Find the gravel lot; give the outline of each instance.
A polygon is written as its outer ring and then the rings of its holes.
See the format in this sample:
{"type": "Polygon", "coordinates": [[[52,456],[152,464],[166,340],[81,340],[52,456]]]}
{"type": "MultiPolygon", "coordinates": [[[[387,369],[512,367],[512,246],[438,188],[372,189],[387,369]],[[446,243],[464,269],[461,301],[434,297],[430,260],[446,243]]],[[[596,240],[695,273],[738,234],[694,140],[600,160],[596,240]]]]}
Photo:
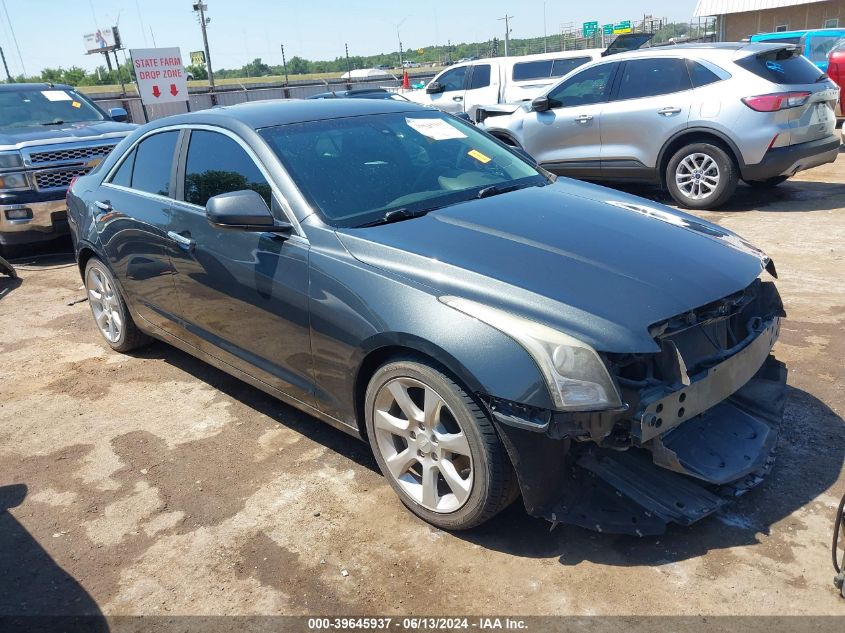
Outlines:
{"type": "MultiPolygon", "coordinates": [[[[0,614],[578,614],[844,614],[845,605],[833,587],[829,548],[835,505],[843,492],[845,358],[845,153],[836,163],[807,173],[771,192],[743,187],[726,209],[701,215],[740,233],[774,257],[789,318],[775,352],[789,367],[789,397],[777,465],[768,482],[721,513],[689,528],[674,527],[661,538],[639,539],[601,535],[531,519],[518,503],[480,530],[452,535],[429,527],[406,512],[378,472],[367,446],[160,342],[131,357],[110,352],[94,328],[78,272],[67,257],[40,258],[20,271],[20,284],[0,277],[0,614]]],[[[660,193],[646,189],[635,192],[654,197],[660,193]]]]}

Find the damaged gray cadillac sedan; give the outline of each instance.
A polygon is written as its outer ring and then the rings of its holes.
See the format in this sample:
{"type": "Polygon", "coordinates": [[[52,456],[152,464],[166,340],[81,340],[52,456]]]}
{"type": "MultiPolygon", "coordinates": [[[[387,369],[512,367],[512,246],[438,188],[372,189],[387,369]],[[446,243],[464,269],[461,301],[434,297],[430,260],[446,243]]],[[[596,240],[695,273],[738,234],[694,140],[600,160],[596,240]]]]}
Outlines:
{"type": "Polygon", "coordinates": [[[602,187],[554,177],[482,132],[448,115],[408,103],[367,99],[257,103],[190,113],[149,123],[124,140],[96,171],[75,181],[69,194],[70,222],[77,257],[96,325],[111,348],[125,353],[155,338],[168,342],[324,421],[368,441],[387,481],[410,511],[444,529],[467,529],[485,522],[520,496],[529,514],[605,532],[645,535],[662,533],[670,522],[688,526],[760,482],[771,468],[783,408],[786,370],[771,354],[785,312],[773,281],[775,266],[763,253],[726,229],[651,202],[602,187]]]}

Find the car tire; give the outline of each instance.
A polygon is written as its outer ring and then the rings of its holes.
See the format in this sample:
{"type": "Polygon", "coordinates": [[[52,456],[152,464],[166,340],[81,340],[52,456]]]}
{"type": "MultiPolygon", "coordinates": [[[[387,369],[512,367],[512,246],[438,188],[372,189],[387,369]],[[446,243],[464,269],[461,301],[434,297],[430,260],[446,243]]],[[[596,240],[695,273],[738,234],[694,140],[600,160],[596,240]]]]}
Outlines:
{"type": "Polygon", "coordinates": [[[123,353],[129,352],[150,343],[152,339],[137,328],[117,285],[113,275],[106,265],[99,258],[92,257],[85,266],[84,281],[89,303],[95,323],[100,333],[113,350],[123,353]]]}
{"type": "Polygon", "coordinates": [[[365,419],[368,438],[376,460],[383,474],[406,507],[428,523],[445,530],[466,530],[486,522],[513,502],[518,496],[519,491],[513,467],[490,419],[479,405],[458,382],[431,364],[412,358],[400,358],[387,363],[377,370],[369,382],[365,397],[365,419]]]}
{"type": "Polygon", "coordinates": [[[732,158],[722,147],[709,143],[701,142],[684,146],[671,157],[666,168],[665,181],[670,194],[680,206],[692,209],[710,209],[718,207],[725,203],[734,193],[739,180],[737,168],[732,158]]]}
{"type": "Polygon", "coordinates": [[[785,182],[789,179],[789,176],[778,176],[762,180],[746,180],[745,182],[750,186],[756,188],[773,188],[785,182]]]}

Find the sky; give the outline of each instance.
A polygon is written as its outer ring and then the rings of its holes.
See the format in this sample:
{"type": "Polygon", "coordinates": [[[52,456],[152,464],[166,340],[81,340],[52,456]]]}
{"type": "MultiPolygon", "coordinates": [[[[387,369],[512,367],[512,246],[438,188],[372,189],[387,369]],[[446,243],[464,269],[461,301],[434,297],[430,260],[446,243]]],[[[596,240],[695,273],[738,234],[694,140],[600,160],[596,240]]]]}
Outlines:
{"type": "MultiPolygon", "coordinates": [[[[439,0],[298,0],[206,0],[210,21],[208,32],[213,68],[237,68],[258,57],[268,64],[281,64],[280,44],[284,43],[287,58],[297,55],[310,59],[333,59],[344,54],[344,44],[348,42],[350,55],[367,55],[398,50],[397,25],[404,49],[415,49],[429,45],[490,40],[493,36],[504,37],[504,22],[496,19],[511,14],[512,38],[540,36],[544,33],[544,6],[546,31],[550,35],[559,32],[562,24],[579,25],[586,21],[607,22],[642,18],[644,13],[677,21],[689,21],[697,0],[604,0],[595,3],[566,0],[453,0],[446,2],[439,0]]],[[[0,41],[12,74],[37,74],[43,68],[78,66],[91,70],[104,61],[101,55],[84,55],[83,34],[118,24],[125,47],[132,48],[179,46],[186,63],[189,51],[202,49],[201,29],[192,8],[193,0],[0,0],[0,41]],[[10,23],[21,51],[19,56],[12,36],[10,23]]]]}

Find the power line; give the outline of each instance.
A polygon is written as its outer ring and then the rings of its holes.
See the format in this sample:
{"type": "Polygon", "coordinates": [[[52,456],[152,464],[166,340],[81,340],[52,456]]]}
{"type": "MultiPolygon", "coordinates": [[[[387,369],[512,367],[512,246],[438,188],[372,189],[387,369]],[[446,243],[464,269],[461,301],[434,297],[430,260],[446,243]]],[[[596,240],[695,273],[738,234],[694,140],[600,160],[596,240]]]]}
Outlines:
{"type": "Polygon", "coordinates": [[[497,20],[505,22],[505,57],[509,56],[509,39],[510,35],[509,20],[514,17],[507,14],[503,17],[497,20]]]}
{"type": "Polygon", "coordinates": [[[28,76],[27,75],[21,52],[11,20],[8,11],[5,0],[2,0],[3,7],[6,18],[19,59],[24,77],[28,76]]]}

